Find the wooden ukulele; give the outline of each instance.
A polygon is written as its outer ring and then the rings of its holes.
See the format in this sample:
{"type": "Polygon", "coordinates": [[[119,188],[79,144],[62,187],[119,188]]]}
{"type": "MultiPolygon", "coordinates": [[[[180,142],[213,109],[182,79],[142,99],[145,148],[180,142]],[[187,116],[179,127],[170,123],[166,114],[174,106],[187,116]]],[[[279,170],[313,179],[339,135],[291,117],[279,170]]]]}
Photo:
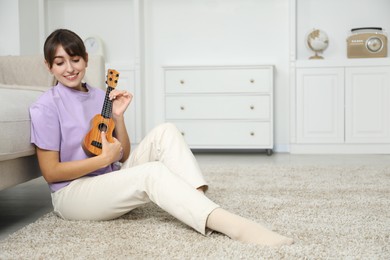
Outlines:
{"type": "Polygon", "coordinates": [[[85,137],[82,143],[82,147],[87,154],[91,156],[100,155],[102,152],[102,145],[101,132],[105,131],[108,142],[113,142],[113,133],[115,126],[115,124],[112,118],[112,103],[113,101],[109,99],[109,94],[117,85],[119,74],[116,70],[108,69],[107,76],[107,82],[106,80],[107,88],[105,98],[101,114],[95,115],[91,122],[91,128],[85,137]]]}

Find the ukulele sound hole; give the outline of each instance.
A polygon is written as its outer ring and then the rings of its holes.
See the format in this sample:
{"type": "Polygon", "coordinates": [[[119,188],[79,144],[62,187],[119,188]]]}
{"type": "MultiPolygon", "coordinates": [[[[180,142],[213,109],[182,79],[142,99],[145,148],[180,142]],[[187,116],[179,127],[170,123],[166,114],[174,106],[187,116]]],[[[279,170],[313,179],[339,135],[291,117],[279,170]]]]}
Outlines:
{"type": "Polygon", "coordinates": [[[101,124],[100,123],[98,127],[100,131],[102,131],[106,132],[108,128],[106,124],[102,123],[101,124]]]}

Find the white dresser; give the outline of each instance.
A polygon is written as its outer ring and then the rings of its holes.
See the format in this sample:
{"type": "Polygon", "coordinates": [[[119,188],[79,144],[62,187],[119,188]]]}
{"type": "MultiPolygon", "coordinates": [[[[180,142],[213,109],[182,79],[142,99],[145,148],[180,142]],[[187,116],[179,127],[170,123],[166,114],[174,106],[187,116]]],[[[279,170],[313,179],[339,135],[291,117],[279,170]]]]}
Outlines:
{"type": "Polygon", "coordinates": [[[165,92],[165,121],[174,123],[179,129],[192,149],[265,149],[269,155],[272,154],[273,144],[273,66],[169,66],[163,67],[165,92]]]}

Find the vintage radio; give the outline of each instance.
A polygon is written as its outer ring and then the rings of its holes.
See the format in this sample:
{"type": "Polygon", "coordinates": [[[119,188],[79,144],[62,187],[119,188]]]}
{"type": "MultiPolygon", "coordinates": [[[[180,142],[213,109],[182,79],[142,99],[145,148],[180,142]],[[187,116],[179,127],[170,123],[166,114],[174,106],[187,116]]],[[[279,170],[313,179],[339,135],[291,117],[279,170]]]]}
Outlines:
{"type": "Polygon", "coordinates": [[[365,27],[363,28],[355,28],[351,30],[351,35],[347,39],[347,58],[370,58],[387,57],[387,37],[380,27],[365,27]]]}

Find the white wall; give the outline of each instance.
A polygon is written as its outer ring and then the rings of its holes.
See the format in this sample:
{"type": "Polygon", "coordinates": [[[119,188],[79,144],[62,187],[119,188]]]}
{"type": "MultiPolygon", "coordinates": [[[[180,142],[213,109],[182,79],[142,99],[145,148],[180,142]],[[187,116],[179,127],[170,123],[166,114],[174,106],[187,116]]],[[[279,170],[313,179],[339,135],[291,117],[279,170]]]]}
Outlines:
{"type": "Polygon", "coordinates": [[[39,28],[38,0],[0,0],[0,55],[28,55],[40,53],[39,28]]]}
{"type": "Polygon", "coordinates": [[[275,83],[275,142],[277,150],[286,150],[289,142],[289,23],[288,0],[185,0],[149,0],[145,6],[146,14],[146,63],[147,67],[146,78],[146,128],[150,129],[163,120],[163,83],[161,67],[165,65],[207,65],[270,64],[275,65],[276,70],[275,83]]]}
{"type": "Polygon", "coordinates": [[[39,11],[38,0],[19,0],[19,24],[20,46],[20,55],[29,55],[34,54],[41,53],[42,46],[40,46],[39,35],[40,35],[39,28],[39,11]]]}
{"type": "Polygon", "coordinates": [[[57,28],[67,28],[77,33],[80,37],[84,39],[91,35],[95,35],[101,38],[105,47],[105,59],[107,63],[115,62],[119,62],[127,64],[134,61],[135,50],[134,35],[135,30],[134,25],[134,13],[132,0],[113,0],[109,1],[101,0],[84,0],[80,1],[72,0],[48,0],[46,8],[47,10],[45,37],[57,28]]]}
{"type": "Polygon", "coordinates": [[[12,0],[0,0],[0,55],[19,55],[20,53],[19,25],[19,13],[18,8],[19,6],[18,1],[12,0]]]}

